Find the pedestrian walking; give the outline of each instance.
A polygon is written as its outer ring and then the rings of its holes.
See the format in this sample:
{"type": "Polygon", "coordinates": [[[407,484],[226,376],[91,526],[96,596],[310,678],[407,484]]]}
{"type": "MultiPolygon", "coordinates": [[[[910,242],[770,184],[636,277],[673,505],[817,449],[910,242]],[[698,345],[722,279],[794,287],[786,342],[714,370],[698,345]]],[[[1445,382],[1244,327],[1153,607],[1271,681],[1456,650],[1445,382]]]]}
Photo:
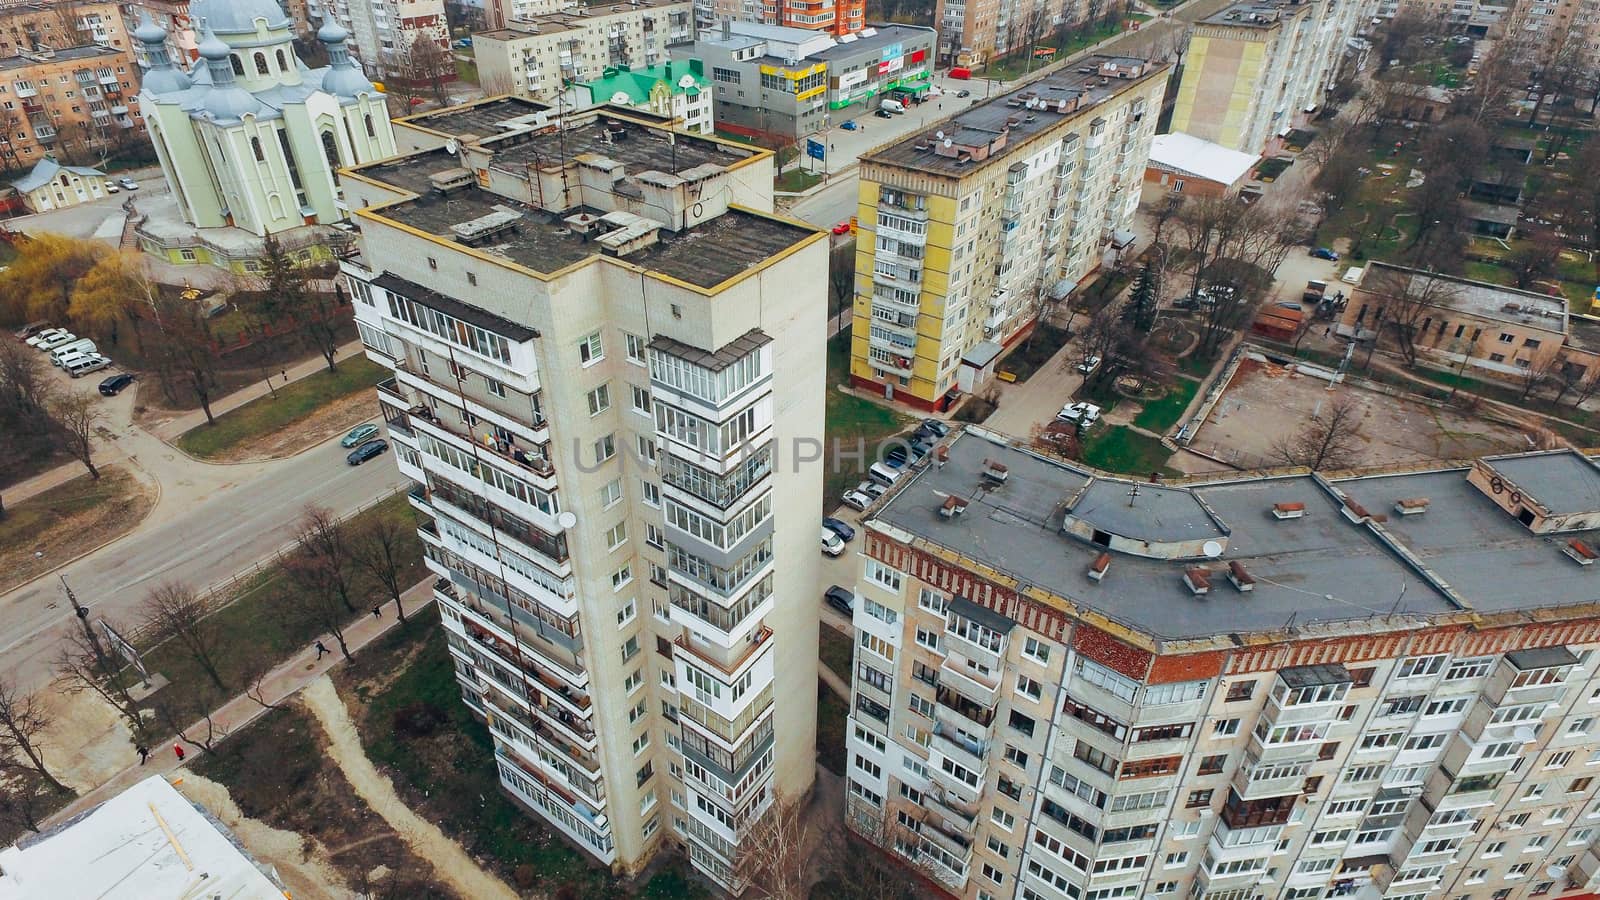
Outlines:
{"type": "Polygon", "coordinates": [[[173,749],[179,762],[184,761],[186,753],[182,746],[179,744],[174,744],[173,749]]]}
{"type": "Polygon", "coordinates": [[[372,608],[372,612],[375,618],[381,618],[381,604],[376,605],[372,608]]]}
{"type": "Polygon", "coordinates": [[[316,660],[319,662],[323,655],[331,653],[321,640],[317,640],[315,643],[315,648],[317,652],[316,660]]]}
{"type": "Polygon", "coordinates": [[[140,765],[142,766],[146,764],[150,751],[147,746],[141,744],[135,747],[140,759],[140,765]]]}

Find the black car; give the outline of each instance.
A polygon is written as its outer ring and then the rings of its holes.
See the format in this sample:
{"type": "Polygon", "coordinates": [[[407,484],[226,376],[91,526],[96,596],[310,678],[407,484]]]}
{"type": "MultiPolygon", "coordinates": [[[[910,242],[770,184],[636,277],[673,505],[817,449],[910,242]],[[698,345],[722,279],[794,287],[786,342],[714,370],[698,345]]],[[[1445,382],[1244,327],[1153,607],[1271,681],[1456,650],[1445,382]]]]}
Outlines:
{"type": "Polygon", "coordinates": [[[923,419],[918,431],[925,431],[930,432],[941,438],[945,436],[949,433],[950,428],[948,424],[940,420],[932,418],[923,419]]]}
{"type": "Polygon", "coordinates": [[[877,117],[887,119],[893,118],[893,114],[887,110],[879,108],[874,113],[877,117]]]}
{"type": "Polygon", "coordinates": [[[116,395],[135,380],[133,374],[121,373],[108,377],[101,381],[98,387],[99,393],[108,397],[116,395]]]}
{"type": "Polygon", "coordinates": [[[853,603],[854,595],[852,591],[836,584],[828,588],[824,595],[824,600],[838,611],[847,616],[853,615],[853,603]]]}
{"type": "Polygon", "coordinates": [[[380,439],[374,439],[359,446],[347,455],[347,463],[352,466],[357,466],[368,460],[387,452],[388,444],[386,440],[380,439]]]}
{"type": "Polygon", "coordinates": [[[855,529],[845,522],[839,519],[831,517],[824,517],[821,523],[823,528],[833,532],[843,541],[848,542],[852,540],[856,534],[855,529]]]}

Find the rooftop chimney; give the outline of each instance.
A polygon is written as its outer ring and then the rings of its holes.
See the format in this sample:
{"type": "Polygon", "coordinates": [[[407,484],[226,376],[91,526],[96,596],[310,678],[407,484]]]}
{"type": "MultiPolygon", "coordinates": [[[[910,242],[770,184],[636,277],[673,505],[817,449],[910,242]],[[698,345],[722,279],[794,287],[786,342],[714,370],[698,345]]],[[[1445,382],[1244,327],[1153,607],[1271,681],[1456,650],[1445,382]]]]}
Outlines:
{"type": "Polygon", "coordinates": [[[1300,502],[1281,502],[1274,504],[1271,511],[1273,516],[1279,520],[1294,519],[1305,517],[1305,504],[1300,502]]]}
{"type": "Polygon", "coordinates": [[[1183,580],[1187,588],[1196,596],[1205,596],[1209,591],[1211,586],[1210,581],[1210,574],[1205,568],[1197,566],[1191,566],[1184,569],[1183,580]]]}
{"type": "Polygon", "coordinates": [[[939,511],[940,516],[946,518],[951,518],[962,513],[968,505],[965,499],[952,495],[947,498],[942,505],[939,511]]]}
{"type": "Polygon", "coordinates": [[[1112,559],[1110,552],[1102,552],[1093,562],[1089,568],[1087,574],[1090,579],[1099,582],[1104,578],[1109,569],[1112,559]]]}
{"type": "Polygon", "coordinates": [[[1600,558],[1600,554],[1593,548],[1581,539],[1574,538],[1569,540],[1563,549],[1563,553],[1580,565],[1587,566],[1591,565],[1600,558]]]}
{"type": "Polygon", "coordinates": [[[1238,561],[1230,561],[1228,568],[1228,578],[1240,593],[1253,591],[1256,580],[1247,571],[1242,563],[1238,561]]]}
{"type": "Polygon", "coordinates": [[[1418,497],[1414,498],[1404,498],[1397,501],[1394,508],[1397,513],[1402,516],[1419,515],[1427,511],[1430,501],[1425,497],[1418,497]]]}

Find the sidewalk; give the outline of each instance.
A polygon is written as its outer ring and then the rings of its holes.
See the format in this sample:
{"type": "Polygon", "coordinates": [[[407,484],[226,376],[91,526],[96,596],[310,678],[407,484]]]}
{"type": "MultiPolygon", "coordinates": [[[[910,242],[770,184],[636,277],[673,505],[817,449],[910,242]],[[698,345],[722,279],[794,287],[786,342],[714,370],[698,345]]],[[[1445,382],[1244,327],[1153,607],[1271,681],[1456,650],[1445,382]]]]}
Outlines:
{"type": "MultiPolygon", "coordinates": [[[[157,761],[140,766],[132,745],[126,749],[131,764],[106,782],[87,792],[43,823],[49,827],[94,807],[153,774],[169,774],[185,765],[177,760],[171,744],[164,743],[152,748],[151,758],[157,761]]],[[[330,636],[323,641],[335,652],[317,661],[314,646],[308,647],[270,671],[260,682],[262,697],[275,705],[285,702],[342,661],[336,642],[330,636]]],[[[242,693],[213,713],[212,722],[223,742],[267,711],[262,705],[242,693]]],[[[382,604],[383,618],[364,616],[346,628],[344,634],[351,652],[355,653],[386,633],[397,624],[392,603],[382,604]]],[[[408,615],[415,615],[433,602],[432,585],[435,579],[431,576],[403,593],[408,615]]],[[[189,760],[197,759],[205,751],[186,744],[184,748],[189,760]]],[[[205,734],[205,724],[202,719],[186,732],[197,737],[205,734]]]]}
{"type": "MultiPolygon", "coordinates": [[[[82,464],[75,460],[51,469],[4,489],[0,494],[8,505],[14,505],[60,485],[87,472],[82,464]]],[[[107,422],[105,431],[135,432],[142,431],[168,444],[187,431],[205,422],[203,410],[195,409],[155,423],[153,428],[145,429],[126,421],[107,422]]],[[[263,380],[212,402],[213,415],[218,416],[271,393],[263,380]]],[[[109,444],[103,433],[95,442],[95,461],[98,466],[120,462],[126,458],[119,448],[109,444]]],[[[318,356],[287,369],[290,381],[296,381],[326,368],[325,360],[318,356]]],[[[354,341],[340,347],[336,353],[336,362],[360,355],[362,351],[360,341],[354,341]]],[[[188,465],[218,465],[185,457],[188,465]]]]}

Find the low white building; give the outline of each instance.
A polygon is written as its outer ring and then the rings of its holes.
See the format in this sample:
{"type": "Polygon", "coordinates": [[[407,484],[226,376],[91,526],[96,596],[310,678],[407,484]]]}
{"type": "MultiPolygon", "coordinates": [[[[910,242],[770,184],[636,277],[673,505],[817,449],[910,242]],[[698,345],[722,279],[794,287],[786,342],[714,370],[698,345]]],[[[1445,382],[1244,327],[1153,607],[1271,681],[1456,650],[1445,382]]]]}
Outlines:
{"type": "Polygon", "coordinates": [[[30,212],[39,212],[67,207],[105,197],[105,174],[90,167],[60,165],[52,156],[46,156],[27,174],[11,183],[30,212]]]}
{"type": "Polygon", "coordinates": [[[1181,132],[1156,135],[1153,139],[1145,176],[1145,201],[1151,201],[1166,193],[1205,197],[1224,196],[1236,193],[1259,161],[1258,156],[1236,150],[1181,132]]]}
{"type": "Polygon", "coordinates": [[[7,900],[72,900],[76,898],[214,898],[233,900],[282,900],[290,895],[271,868],[249,856],[223,824],[179,793],[161,776],[151,776],[90,811],[41,834],[30,835],[0,853],[0,898],[7,900]]]}

